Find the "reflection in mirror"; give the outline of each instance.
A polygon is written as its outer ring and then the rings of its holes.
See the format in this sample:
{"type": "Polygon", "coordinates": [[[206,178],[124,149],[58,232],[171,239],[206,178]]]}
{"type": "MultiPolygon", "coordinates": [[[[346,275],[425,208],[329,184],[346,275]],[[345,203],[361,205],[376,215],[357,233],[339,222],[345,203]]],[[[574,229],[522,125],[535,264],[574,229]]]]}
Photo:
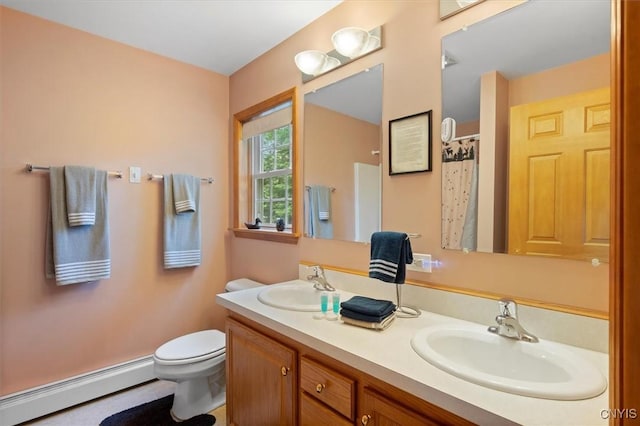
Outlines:
{"type": "Polygon", "coordinates": [[[440,18],[443,19],[447,18],[455,14],[460,12],[465,9],[485,0],[440,0],[440,18]]]}
{"type": "Polygon", "coordinates": [[[525,3],[443,38],[442,45],[443,89],[442,168],[442,242],[443,248],[604,261],[608,259],[609,233],[610,59],[610,2],[602,0],[575,0],[570,2],[530,0],[525,3]]]}
{"type": "Polygon", "coordinates": [[[305,235],[309,237],[353,241],[368,242],[372,233],[380,230],[381,216],[381,191],[380,158],[382,103],[382,66],[381,64],[305,95],[304,124],[305,235]]]}

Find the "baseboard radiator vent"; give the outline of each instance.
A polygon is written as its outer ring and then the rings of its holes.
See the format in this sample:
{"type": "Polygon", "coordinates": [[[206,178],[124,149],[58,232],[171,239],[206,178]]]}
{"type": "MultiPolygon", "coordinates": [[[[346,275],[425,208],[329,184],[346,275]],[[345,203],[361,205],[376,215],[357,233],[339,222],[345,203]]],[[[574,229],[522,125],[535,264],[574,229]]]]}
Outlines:
{"type": "Polygon", "coordinates": [[[16,393],[0,397],[0,423],[4,426],[10,426],[30,420],[133,386],[155,379],[153,371],[153,357],[150,355],[66,379],[16,393]]]}

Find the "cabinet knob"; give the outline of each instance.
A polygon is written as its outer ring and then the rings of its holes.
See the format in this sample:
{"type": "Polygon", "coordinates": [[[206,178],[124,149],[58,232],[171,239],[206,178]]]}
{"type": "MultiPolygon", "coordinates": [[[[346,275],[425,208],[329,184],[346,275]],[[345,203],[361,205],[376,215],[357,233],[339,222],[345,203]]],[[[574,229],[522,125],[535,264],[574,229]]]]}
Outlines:
{"type": "Polygon", "coordinates": [[[362,416],[361,420],[361,424],[364,426],[366,426],[369,422],[371,418],[371,416],[367,414],[366,414],[362,416]]]}
{"type": "Polygon", "coordinates": [[[321,393],[325,387],[325,385],[323,384],[317,384],[316,388],[316,392],[319,393],[321,393]]]}
{"type": "Polygon", "coordinates": [[[287,376],[288,372],[289,372],[289,368],[285,366],[282,366],[281,368],[281,372],[282,376],[287,376]]]}

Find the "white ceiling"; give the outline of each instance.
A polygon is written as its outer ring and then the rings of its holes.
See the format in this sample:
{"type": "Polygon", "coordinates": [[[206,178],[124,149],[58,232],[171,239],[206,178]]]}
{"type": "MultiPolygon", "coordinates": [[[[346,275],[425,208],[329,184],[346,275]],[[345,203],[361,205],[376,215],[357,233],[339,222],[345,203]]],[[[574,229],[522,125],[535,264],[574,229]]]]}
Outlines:
{"type": "Polygon", "coordinates": [[[343,1],[341,0],[0,0],[4,6],[174,59],[226,75],[231,74],[280,43],[343,1]]]}

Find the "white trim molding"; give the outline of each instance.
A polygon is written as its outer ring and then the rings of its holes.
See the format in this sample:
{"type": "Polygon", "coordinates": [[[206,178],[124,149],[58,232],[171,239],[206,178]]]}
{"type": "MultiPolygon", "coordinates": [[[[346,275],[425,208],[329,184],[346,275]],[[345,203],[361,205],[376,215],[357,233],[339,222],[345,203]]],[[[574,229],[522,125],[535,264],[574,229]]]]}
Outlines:
{"type": "Polygon", "coordinates": [[[59,381],[0,397],[0,423],[4,426],[10,426],[64,409],[120,390],[155,379],[152,354],[144,357],[125,362],[59,381]]]}

